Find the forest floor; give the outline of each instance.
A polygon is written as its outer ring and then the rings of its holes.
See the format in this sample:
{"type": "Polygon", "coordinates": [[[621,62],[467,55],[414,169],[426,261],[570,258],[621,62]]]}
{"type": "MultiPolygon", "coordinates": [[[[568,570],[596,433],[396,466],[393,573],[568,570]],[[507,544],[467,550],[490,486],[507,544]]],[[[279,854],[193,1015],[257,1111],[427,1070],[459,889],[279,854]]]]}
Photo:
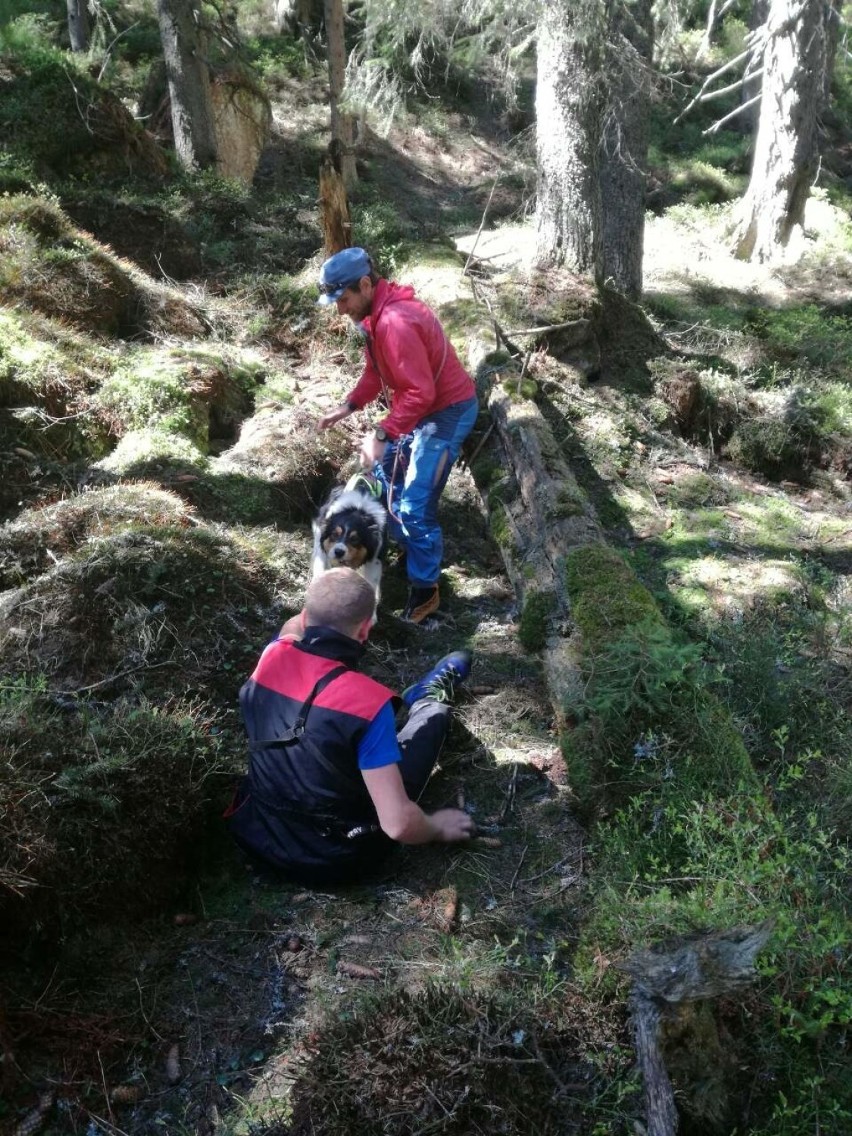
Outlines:
{"type": "MultiPolygon", "coordinates": [[[[618,1133],[640,1123],[641,1104],[633,1076],[623,1000],[601,1009],[574,982],[573,959],[589,900],[589,835],[571,813],[571,772],[565,766],[539,659],[519,647],[517,604],[471,472],[456,468],[441,505],[446,544],[441,610],[424,628],[400,622],[406,580],[391,563],[366,663],[369,672],[399,690],[454,646],[471,647],[475,666],[456,713],[451,739],[423,803],[429,809],[459,803],[473,814],[485,838],[464,847],[401,850],[374,878],[355,888],[319,892],[270,881],[247,869],[219,826],[198,884],[175,907],[132,925],[102,923],[6,978],[8,1023],[0,1022],[0,1039],[21,1072],[15,1097],[0,1117],[0,1130],[19,1133],[37,1091],[52,1090],[52,1109],[39,1124],[49,1134],[247,1136],[292,1133],[618,1133]]],[[[804,654],[833,674],[838,705],[850,698],[849,572],[852,567],[852,497],[845,468],[827,468],[802,481],[772,479],[719,457],[711,444],[662,428],[653,407],[609,375],[603,383],[574,386],[550,400],[548,415],[614,543],[625,548],[669,615],[698,637],[760,616],[772,668],[793,668],[804,654]],[[791,617],[772,625],[773,606],[791,617]]],[[[381,199],[424,236],[412,257],[399,241],[395,273],[441,312],[459,341],[490,343],[489,316],[475,305],[460,269],[472,247],[489,274],[524,270],[533,243],[527,220],[530,169],[488,123],[448,114],[438,134],[411,120],[366,147],[367,210],[381,199]],[[482,236],[474,237],[498,167],[504,171],[482,236]],[[455,232],[460,255],[447,248],[446,232],[455,232]]],[[[673,347],[745,371],[761,347],[752,329],[706,316],[728,304],[734,312],[814,306],[840,320],[852,310],[852,246],[837,210],[818,200],[808,217],[811,248],[784,269],[751,268],[725,255],[721,212],[653,218],[646,237],[646,301],[673,347]]],[[[357,349],[337,316],[308,317],[278,315],[251,346],[292,377],[292,411],[314,417],[338,402],[357,370],[357,349]]],[[[320,130],[317,94],[302,84],[277,93],[274,136],[258,181],[282,191],[303,157],[303,134],[320,130]]],[[[276,567],[277,616],[296,607],[309,571],[309,526],[305,522],[237,528],[276,567]]],[[[829,743],[796,778],[837,784],[825,804],[831,824],[841,824],[843,787],[829,743]]],[[[233,711],[242,675],[219,676],[230,689],[222,726],[239,752],[233,711]]],[[[334,444],[354,450],[367,417],[335,433],[334,444]]],[[[597,952],[598,982],[620,960],[597,952]]],[[[241,430],[262,426],[269,408],[259,407],[241,430]]],[[[181,489],[181,474],[162,483],[173,493],[181,489]]],[[[736,1117],[749,1132],[748,1100],[736,1117]]],[[[265,643],[242,643],[244,660],[265,643]]],[[[485,440],[482,418],[472,444],[485,440]]],[[[772,1069],[756,1065],[755,1081],[772,1069]]]]}

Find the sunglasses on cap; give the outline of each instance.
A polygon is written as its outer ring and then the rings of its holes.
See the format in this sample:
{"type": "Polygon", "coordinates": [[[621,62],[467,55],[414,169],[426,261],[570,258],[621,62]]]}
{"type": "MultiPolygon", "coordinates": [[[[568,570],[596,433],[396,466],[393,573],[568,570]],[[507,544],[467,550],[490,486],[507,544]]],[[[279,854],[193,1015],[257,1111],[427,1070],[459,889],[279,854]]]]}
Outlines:
{"type": "Polygon", "coordinates": [[[360,276],[355,279],[342,282],[328,283],[318,285],[320,294],[327,296],[331,296],[348,288],[358,284],[361,278],[360,276]]]}

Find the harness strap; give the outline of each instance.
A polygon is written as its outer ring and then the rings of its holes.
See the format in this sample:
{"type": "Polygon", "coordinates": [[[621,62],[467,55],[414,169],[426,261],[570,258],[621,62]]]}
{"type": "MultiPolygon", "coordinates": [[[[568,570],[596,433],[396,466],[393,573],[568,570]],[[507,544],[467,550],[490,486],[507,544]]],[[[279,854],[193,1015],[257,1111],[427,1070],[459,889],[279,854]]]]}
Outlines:
{"type": "Polygon", "coordinates": [[[281,746],[286,746],[302,738],[304,733],[307,716],[316,697],[333,681],[351,669],[342,665],[333,669],[319,679],[300,708],[296,720],[290,729],[271,739],[259,739],[249,743],[249,748],[253,750],[281,746]]]}

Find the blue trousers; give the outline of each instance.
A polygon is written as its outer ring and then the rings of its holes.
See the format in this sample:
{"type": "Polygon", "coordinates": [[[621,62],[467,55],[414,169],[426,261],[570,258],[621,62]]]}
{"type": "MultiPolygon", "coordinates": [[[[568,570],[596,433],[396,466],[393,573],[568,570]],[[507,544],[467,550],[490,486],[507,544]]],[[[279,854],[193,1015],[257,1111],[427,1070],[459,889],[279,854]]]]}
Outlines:
{"type": "Polygon", "coordinates": [[[425,417],[417,425],[412,433],[388,444],[381,467],[377,465],[375,472],[383,484],[383,497],[389,513],[389,535],[406,549],[407,576],[412,587],[429,587],[438,582],[443,554],[443,537],[437,518],[438,501],[463,443],[475,424],[478,412],[477,399],[471,398],[425,417]]]}

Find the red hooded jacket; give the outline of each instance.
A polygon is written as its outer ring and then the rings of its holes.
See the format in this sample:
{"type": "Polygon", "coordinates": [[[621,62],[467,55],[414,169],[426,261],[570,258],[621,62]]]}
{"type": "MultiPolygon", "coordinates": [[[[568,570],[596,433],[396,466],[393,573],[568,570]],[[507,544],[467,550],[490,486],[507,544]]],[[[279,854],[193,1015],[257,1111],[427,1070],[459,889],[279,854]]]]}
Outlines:
{"type": "Polygon", "coordinates": [[[475,385],[461,364],[437,317],[425,304],[416,299],[413,288],[381,280],[375,286],[371,315],[362,324],[368,336],[365,369],[357,385],[347,397],[347,402],[358,410],[372,401],[385,388],[391,411],[380,423],[392,440],[411,432],[423,418],[456,403],[475,397],[475,385]]]}

